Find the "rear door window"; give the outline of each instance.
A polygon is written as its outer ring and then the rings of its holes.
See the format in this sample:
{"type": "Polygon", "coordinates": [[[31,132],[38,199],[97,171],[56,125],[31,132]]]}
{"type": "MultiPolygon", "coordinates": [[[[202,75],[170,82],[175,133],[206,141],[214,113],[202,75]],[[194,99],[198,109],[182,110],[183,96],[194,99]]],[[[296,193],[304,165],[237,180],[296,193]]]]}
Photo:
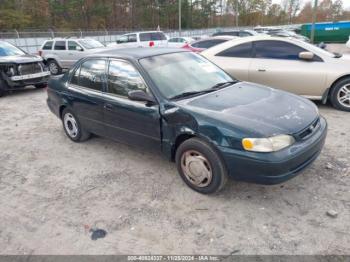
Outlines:
{"type": "Polygon", "coordinates": [[[54,50],[66,50],[66,41],[56,41],[55,43],[54,50]]]}
{"type": "Polygon", "coordinates": [[[254,42],[255,50],[255,58],[270,59],[295,60],[299,60],[299,53],[301,52],[305,52],[306,50],[296,45],[287,42],[275,40],[268,40],[264,41],[258,41],[254,42]]]}
{"type": "Polygon", "coordinates": [[[47,41],[44,45],[42,49],[45,50],[52,50],[53,42],[54,41],[47,41]]]}
{"type": "Polygon", "coordinates": [[[252,42],[247,42],[249,43],[244,43],[227,49],[217,54],[216,56],[228,57],[247,58],[251,58],[252,54],[252,42]]]}
{"type": "Polygon", "coordinates": [[[71,79],[70,83],[82,87],[90,89],[97,91],[102,91],[105,81],[106,77],[105,76],[106,65],[106,61],[102,59],[90,59],[86,61],[74,72],[74,73],[71,79]]]}

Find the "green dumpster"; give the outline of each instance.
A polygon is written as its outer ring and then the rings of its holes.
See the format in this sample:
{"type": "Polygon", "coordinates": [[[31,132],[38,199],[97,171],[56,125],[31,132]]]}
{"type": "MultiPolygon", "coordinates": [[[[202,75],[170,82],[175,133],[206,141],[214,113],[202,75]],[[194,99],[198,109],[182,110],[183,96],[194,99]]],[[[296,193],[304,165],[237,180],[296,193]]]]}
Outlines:
{"type": "MultiPolygon", "coordinates": [[[[350,21],[344,21],[340,22],[334,22],[316,23],[315,26],[315,37],[314,39],[315,43],[325,42],[326,43],[344,43],[348,41],[349,40],[350,32],[350,21]]],[[[310,38],[311,36],[311,32],[312,24],[304,24],[301,28],[301,34],[310,38]]]]}

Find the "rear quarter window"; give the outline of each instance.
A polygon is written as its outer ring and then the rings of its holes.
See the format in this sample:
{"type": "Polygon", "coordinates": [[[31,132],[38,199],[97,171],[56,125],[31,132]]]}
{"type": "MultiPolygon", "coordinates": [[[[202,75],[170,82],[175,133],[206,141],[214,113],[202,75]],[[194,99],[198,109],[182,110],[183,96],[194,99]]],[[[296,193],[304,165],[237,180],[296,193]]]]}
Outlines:
{"type": "Polygon", "coordinates": [[[53,41],[47,41],[44,45],[42,49],[45,50],[51,50],[53,45],[53,41]]]}

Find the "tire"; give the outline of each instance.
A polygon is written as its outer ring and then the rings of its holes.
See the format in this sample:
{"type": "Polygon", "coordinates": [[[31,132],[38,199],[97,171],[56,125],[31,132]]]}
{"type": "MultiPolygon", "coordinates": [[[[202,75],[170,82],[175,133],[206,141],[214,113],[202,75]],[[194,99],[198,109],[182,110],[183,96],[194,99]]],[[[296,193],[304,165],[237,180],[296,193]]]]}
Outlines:
{"type": "Polygon", "coordinates": [[[337,82],[331,90],[330,95],[330,100],[333,106],[337,109],[344,111],[350,112],[350,77],[344,79],[337,82]]]}
{"type": "Polygon", "coordinates": [[[87,140],[90,138],[91,134],[83,129],[77,117],[76,116],[70,109],[67,108],[63,110],[62,115],[62,121],[64,130],[69,139],[70,139],[74,142],[82,142],[87,140]]]}
{"type": "Polygon", "coordinates": [[[46,88],[47,87],[47,83],[43,83],[39,84],[36,84],[35,87],[39,89],[42,88],[46,88]]]}
{"type": "Polygon", "coordinates": [[[0,97],[3,97],[6,93],[8,89],[8,86],[6,82],[1,79],[0,80],[0,97]]]}
{"type": "Polygon", "coordinates": [[[49,69],[51,74],[54,75],[58,75],[62,73],[62,69],[56,61],[52,59],[50,59],[49,61],[48,59],[47,65],[49,69]]]}
{"type": "Polygon", "coordinates": [[[228,179],[228,174],[224,163],[221,157],[213,147],[204,141],[197,138],[192,138],[183,142],[177,149],[175,159],[178,171],[185,183],[192,189],[203,194],[211,194],[220,191],[226,183],[228,179]],[[192,172],[190,171],[192,166],[192,172]],[[200,173],[197,177],[196,175],[200,173]]]}

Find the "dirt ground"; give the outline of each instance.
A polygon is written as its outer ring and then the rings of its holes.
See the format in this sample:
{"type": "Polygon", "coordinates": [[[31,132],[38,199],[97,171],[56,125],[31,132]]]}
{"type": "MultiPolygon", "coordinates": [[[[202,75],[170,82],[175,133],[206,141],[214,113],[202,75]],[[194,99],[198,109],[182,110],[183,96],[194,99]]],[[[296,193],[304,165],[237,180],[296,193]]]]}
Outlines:
{"type": "Polygon", "coordinates": [[[0,254],[232,254],[350,254],[350,135],[350,113],[337,111],[328,105],[319,105],[320,112],[328,120],[329,134],[322,154],[310,167],[295,178],[281,185],[264,186],[231,181],[219,195],[207,196],[196,193],[187,187],[176,172],[175,165],[159,155],[96,137],[82,144],[72,143],[64,134],[60,121],[46,108],[46,90],[30,89],[14,93],[0,99],[0,113],[1,117],[0,132],[0,254]],[[90,228],[106,229],[106,237],[95,241],[91,240],[90,228]],[[326,212],[336,212],[333,217],[326,212]]]}

